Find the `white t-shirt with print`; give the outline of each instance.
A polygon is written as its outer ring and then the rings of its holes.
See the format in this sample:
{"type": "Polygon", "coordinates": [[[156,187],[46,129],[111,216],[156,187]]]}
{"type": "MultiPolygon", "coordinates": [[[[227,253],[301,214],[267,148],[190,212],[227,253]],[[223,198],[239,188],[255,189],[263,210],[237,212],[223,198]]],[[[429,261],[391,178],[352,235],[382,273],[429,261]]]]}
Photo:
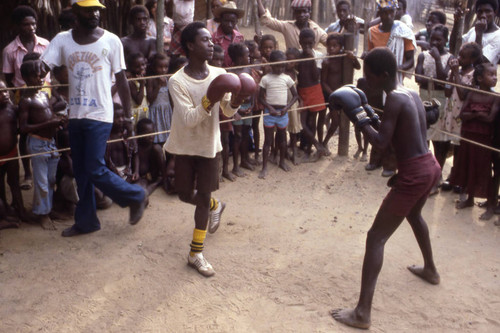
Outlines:
{"type": "Polygon", "coordinates": [[[103,35],[94,43],[82,45],[75,43],[71,30],[57,34],[40,58],[51,67],[64,65],[68,68],[69,91],[69,119],[90,119],[109,123],[113,123],[113,103],[111,91],[113,76],[126,68],[124,58],[123,49],[120,39],[115,35],[105,30],[103,35]]]}

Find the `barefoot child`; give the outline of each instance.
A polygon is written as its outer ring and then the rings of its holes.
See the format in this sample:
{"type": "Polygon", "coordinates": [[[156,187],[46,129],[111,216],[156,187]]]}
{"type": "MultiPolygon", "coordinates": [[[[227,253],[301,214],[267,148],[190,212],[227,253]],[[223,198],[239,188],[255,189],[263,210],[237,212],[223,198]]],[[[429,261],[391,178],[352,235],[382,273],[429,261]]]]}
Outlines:
{"type": "MultiPolygon", "coordinates": [[[[316,124],[319,112],[320,118],[324,119],[326,108],[323,104],[325,103],[320,82],[320,71],[315,60],[311,59],[312,60],[302,61],[298,63],[298,92],[303,102],[303,107],[310,107],[306,110],[302,110],[300,114],[301,122],[303,130],[302,132],[307,142],[306,154],[310,156],[312,144],[317,148],[318,158],[326,153],[325,147],[320,143],[323,139],[322,134],[324,123],[320,121],[316,124]],[[318,128],[318,141],[315,137],[318,128]]],[[[300,31],[299,40],[302,50],[301,59],[314,57],[313,47],[315,44],[315,35],[313,30],[309,28],[305,28],[300,31]]]]}
{"type": "Polygon", "coordinates": [[[18,121],[17,114],[17,109],[11,101],[7,90],[1,90],[6,88],[6,84],[0,80],[0,204],[4,206],[4,211],[0,218],[0,229],[9,228],[18,228],[18,222],[9,221],[11,215],[17,215],[20,219],[25,219],[25,213],[19,181],[19,160],[1,161],[1,160],[18,156],[17,143],[17,125],[18,121]],[[5,184],[5,176],[7,176],[7,182],[10,188],[12,196],[12,206],[16,212],[11,212],[7,203],[5,184]]]}
{"type": "MultiPolygon", "coordinates": [[[[285,163],[286,145],[286,131],[288,124],[288,111],[293,104],[299,99],[294,84],[295,84],[291,77],[284,73],[285,68],[285,64],[281,64],[271,65],[272,71],[271,73],[264,75],[260,83],[260,101],[265,108],[264,122],[265,140],[263,150],[263,160],[262,169],[258,177],[264,180],[267,175],[267,165],[269,153],[271,145],[274,140],[274,131],[277,127],[277,139],[278,145],[276,148],[280,150],[280,156],[279,167],[285,171],[290,171],[289,166],[285,163]],[[292,98],[287,104],[287,92],[289,89],[292,94],[292,98]]],[[[275,51],[271,53],[270,62],[281,62],[286,60],[285,54],[281,51],[275,51]]]]}
{"type": "MultiPolygon", "coordinates": [[[[425,51],[418,56],[417,65],[415,71],[416,74],[424,75],[442,80],[446,80],[450,69],[448,61],[454,57],[446,50],[445,46],[448,40],[448,29],[442,25],[435,25],[431,31],[430,45],[431,47],[429,51],[425,51]]],[[[426,100],[437,99],[441,103],[439,120],[429,128],[427,138],[433,142],[434,154],[442,169],[445,163],[450,144],[447,136],[440,131],[444,126],[444,108],[446,100],[444,85],[434,82],[422,77],[416,76],[415,80],[420,86],[419,92],[422,99],[426,100]]],[[[436,193],[438,188],[436,188],[430,193],[436,193]]]]}
{"type": "MultiPolygon", "coordinates": [[[[105,158],[108,168],[123,179],[129,182],[135,182],[139,177],[138,168],[139,170],[139,160],[137,154],[137,148],[136,144],[127,140],[121,140],[117,142],[108,143],[106,149],[105,158]]],[[[110,140],[123,139],[126,137],[124,122],[125,122],[123,109],[120,104],[114,103],[113,107],[114,109],[113,124],[109,138],[110,140]]]]}
{"type": "MultiPolygon", "coordinates": [[[[249,160],[249,154],[248,150],[250,141],[250,132],[252,124],[252,118],[241,119],[243,118],[251,116],[254,103],[253,95],[242,103],[237,113],[235,114],[233,124],[234,133],[233,152],[233,168],[232,173],[239,177],[246,175],[239,167],[253,171],[254,167],[249,160]]],[[[237,43],[229,45],[228,52],[234,66],[245,66],[249,65],[249,51],[245,43],[237,43]]],[[[231,71],[237,74],[246,73],[251,75],[251,70],[248,68],[242,68],[231,71]]]]}
{"type": "MultiPolygon", "coordinates": [[[[343,76],[343,63],[344,59],[339,57],[340,58],[327,58],[323,60],[321,72],[321,84],[325,100],[327,100],[332,92],[343,85],[344,81],[343,76]]],[[[330,56],[344,53],[344,39],[342,34],[338,33],[332,33],[328,35],[327,42],[327,54],[330,56]]],[[[328,143],[332,136],[333,136],[339,125],[340,117],[338,110],[330,110],[330,116],[331,122],[324,140],[321,142],[326,149],[328,149],[328,143]]],[[[360,69],[361,67],[360,63],[351,51],[347,51],[346,54],[348,58],[352,60],[354,69],[360,69]]]]}
{"type": "MultiPolygon", "coordinates": [[[[133,124],[136,125],[139,120],[149,116],[149,110],[148,101],[146,97],[146,79],[141,79],[139,80],[129,80],[128,82],[132,101],[131,110],[134,120],[133,124]]],[[[142,53],[133,53],[128,56],[126,61],[128,78],[136,79],[144,77],[146,73],[146,59],[142,53]]]]}
{"type": "MultiPolygon", "coordinates": [[[[300,98],[293,104],[288,112],[289,119],[288,130],[290,137],[290,145],[292,149],[292,155],[290,159],[295,166],[299,164],[297,156],[297,144],[302,127],[301,125],[299,112],[297,109],[300,105],[300,98]]],[[[297,62],[290,62],[286,64],[285,73],[291,77],[294,82],[296,87],[297,81],[297,62]]],[[[296,48],[290,48],[285,52],[287,60],[297,60],[300,56],[300,51],[296,48]]],[[[287,103],[294,99],[289,89],[287,96],[287,103]]]]}
{"type": "MultiPolygon", "coordinates": [[[[252,115],[259,117],[252,118],[252,130],[253,138],[254,154],[254,158],[253,163],[256,165],[260,165],[259,152],[260,154],[260,130],[259,125],[261,117],[260,116],[263,112],[263,106],[259,103],[258,98],[259,92],[258,89],[254,97],[254,105],[252,111],[252,115]]],[[[258,64],[262,62],[262,56],[260,52],[258,44],[252,40],[245,40],[245,44],[246,44],[249,50],[250,64],[258,64]]],[[[254,79],[257,84],[259,84],[263,74],[261,67],[251,67],[251,75],[254,79]]]]}
{"type": "Polygon", "coordinates": [[[338,309],[331,312],[335,320],[350,326],[366,329],[370,327],[372,302],[378,276],[382,267],[385,243],[405,219],[410,223],[424,258],[424,267],[409,266],[410,271],[431,284],[437,284],[441,281],[434,264],[428,229],[421,212],[430,191],[439,178],[441,170],[435,158],[429,151],[426,139],[426,126],[425,109],[417,93],[398,84],[396,58],[388,48],[375,48],[364,58],[364,73],[370,87],[381,87],[387,95],[384,111],[384,117],[377,132],[371,125],[378,124],[370,107],[361,103],[361,90],[349,87],[339,88],[330,98],[330,104],[332,108],[342,109],[348,117],[368,138],[372,145],[384,148],[393,143],[398,165],[398,176],[393,187],[383,201],[367,236],[365,255],[363,263],[360,294],[357,306],[353,309],[338,309]]]}
{"type": "MultiPolygon", "coordinates": [[[[481,215],[481,219],[486,220],[492,217],[496,203],[494,199],[497,194],[493,193],[492,162],[492,151],[462,140],[458,154],[456,166],[453,170],[450,179],[451,184],[461,186],[463,190],[468,196],[466,200],[457,203],[456,208],[461,209],[474,206],[474,197],[487,198],[487,211],[481,215]]],[[[500,99],[497,97],[470,90],[463,104],[460,115],[462,121],[461,136],[468,139],[491,147],[494,132],[493,123],[499,111],[500,99]]],[[[481,90],[491,92],[497,83],[496,67],[488,62],[475,67],[473,78],[474,82],[481,90]]]]}
{"type": "MultiPolygon", "coordinates": [[[[173,174],[168,184],[165,175],[166,171],[165,166],[165,160],[162,147],[161,147],[153,142],[154,136],[150,135],[142,138],[137,138],[138,146],[138,150],[137,154],[139,163],[139,168],[138,173],[139,177],[136,182],[145,190],[148,196],[151,195],[156,188],[163,183],[167,191],[173,190],[174,183],[173,174]]],[[[154,124],[149,118],[143,118],[138,122],[136,132],[138,136],[142,135],[154,133],[154,124]]]]}
{"type": "MultiPolygon", "coordinates": [[[[169,131],[171,126],[172,110],[170,102],[168,85],[167,84],[167,76],[164,76],[153,79],[149,79],[147,82],[147,99],[150,104],[149,109],[149,117],[155,125],[155,132],[169,131]]],[[[160,54],[154,54],[150,61],[148,71],[148,75],[166,75],[168,71],[169,63],[167,56],[160,54]]],[[[170,133],[166,133],[160,133],[155,136],[154,142],[159,144],[162,146],[166,141],[170,133]]]]}
{"type": "MultiPolygon", "coordinates": [[[[455,166],[456,159],[460,145],[460,141],[458,137],[461,133],[461,127],[460,112],[464,101],[469,91],[470,90],[455,86],[445,86],[446,101],[444,119],[444,130],[457,136],[449,136],[450,143],[453,147],[453,162],[452,171],[455,166]]],[[[478,44],[472,42],[463,44],[458,54],[458,58],[454,58],[449,60],[450,70],[448,81],[457,84],[472,86],[473,80],[474,66],[480,63],[482,59],[482,54],[481,49],[478,44]]],[[[449,182],[449,175],[448,179],[442,183],[441,190],[451,190],[451,186],[449,182]]]]}
{"type": "MultiPolygon", "coordinates": [[[[33,212],[44,229],[54,230],[56,229],[49,215],[52,209],[53,191],[55,186],[57,166],[59,159],[59,154],[50,152],[57,149],[55,142],[55,135],[58,128],[66,119],[64,116],[57,116],[52,112],[49,100],[48,95],[38,89],[30,89],[24,91],[19,105],[20,111],[19,121],[20,125],[20,132],[29,134],[27,142],[29,155],[30,154],[47,152],[44,154],[32,157],[32,163],[34,179],[33,212]]],[[[25,61],[21,66],[21,73],[25,82],[29,86],[42,86],[43,66],[40,60],[25,61]]]]}

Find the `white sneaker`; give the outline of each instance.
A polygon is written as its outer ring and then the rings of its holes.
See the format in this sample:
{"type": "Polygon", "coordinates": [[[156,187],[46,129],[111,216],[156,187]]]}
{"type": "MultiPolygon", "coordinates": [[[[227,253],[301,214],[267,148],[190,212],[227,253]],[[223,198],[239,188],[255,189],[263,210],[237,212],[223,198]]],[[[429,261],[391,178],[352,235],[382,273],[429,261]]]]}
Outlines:
{"type": "Polygon", "coordinates": [[[212,234],[216,232],[220,224],[221,216],[224,210],[226,205],[224,202],[218,201],[218,206],[216,210],[212,211],[210,211],[209,221],[208,232],[212,234]]]}
{"type": "Polygon", "coordinates": [[[201,252],[197,253],[193,256],[192,257],[189,253],[188,256],[188,265],[198,270],[199,273],[204,276],[207,277],[214,276],[215,272],[211,264],[206,260],[201,252]]]}

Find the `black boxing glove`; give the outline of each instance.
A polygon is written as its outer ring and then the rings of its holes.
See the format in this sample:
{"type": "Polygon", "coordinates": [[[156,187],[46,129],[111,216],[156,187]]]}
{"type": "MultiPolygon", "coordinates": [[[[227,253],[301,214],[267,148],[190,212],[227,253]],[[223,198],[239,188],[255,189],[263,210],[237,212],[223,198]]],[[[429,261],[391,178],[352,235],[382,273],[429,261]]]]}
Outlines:
{"type": "Polygon", "coordinates": [[[362,106],[360,97],[358,93],[349,86],[343,86],[332,93],[329,98],[329,106],[331,110],[335,110],[342,109],[351,122],[353,123],[356,128],[361,128],[369,124],[371,120],[366,111],[362,106]]]}
{"type": "Polygon", "coordinates": [[[368,103],[367,98],[364,92],[364,91],[353,85],[346,85],[352,88],[359,96],[361,100],[361,104],[362,106],[365,110],[368,116],[371,120],[370,124],[374,127],[378,128],[380,123],[380,119],[373,109],[368,103]]]}

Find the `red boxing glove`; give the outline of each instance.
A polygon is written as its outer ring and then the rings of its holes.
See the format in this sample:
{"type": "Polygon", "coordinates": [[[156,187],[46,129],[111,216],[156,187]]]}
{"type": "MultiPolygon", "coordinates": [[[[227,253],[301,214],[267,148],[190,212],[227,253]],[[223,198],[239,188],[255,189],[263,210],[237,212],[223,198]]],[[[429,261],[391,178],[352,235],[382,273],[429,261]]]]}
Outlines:
{"type": "Polygon", "coordinates": [[[238,94],[240,92],[241,86],[240,80],[236,74],[232,73],[226,73],[218,76],[211,82],[207,90],[206,95],[202,99],[202,104],[206,111],[210,111],[212,109],[213,105],[220,101],[226,93],[230,92],[233,96],[238,94]]]}
{"type": "Polygon", "coordinates": [[[257,85],[255,81],[252,76],[246,73],[242,73],[238,75],[241,85],[241,89],[238,94],[234,95],[233,96],[231,104],[232,107],[235,108],[239,106],[249,97],[255,94],[257,89],[257,85]]]}

